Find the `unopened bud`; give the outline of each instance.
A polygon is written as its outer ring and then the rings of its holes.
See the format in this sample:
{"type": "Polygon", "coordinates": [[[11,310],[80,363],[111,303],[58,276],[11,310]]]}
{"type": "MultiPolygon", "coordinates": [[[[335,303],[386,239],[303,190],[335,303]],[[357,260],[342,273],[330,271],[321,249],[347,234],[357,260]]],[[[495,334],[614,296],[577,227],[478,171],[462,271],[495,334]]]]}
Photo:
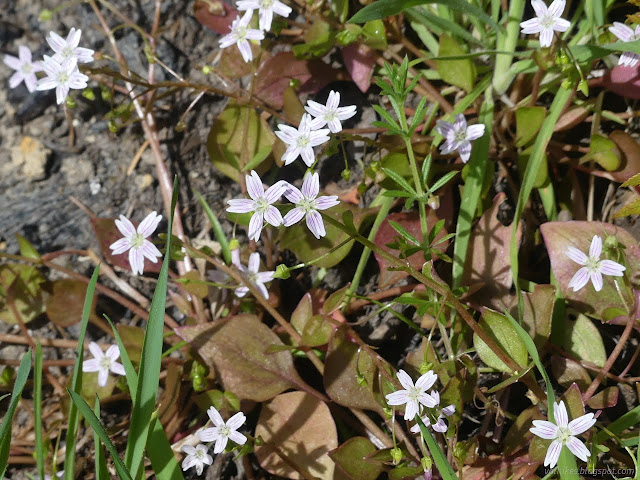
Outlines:
{"type": "Polygon", "coordinates": [[[45,10],[42,10],[39,16],[39,20],[43,22],[45,21],[49,21],[52,17],[53,13],[52,11],[48,9],[43,9],[45,10]]]}
{"type": "Polygon", "coordinates": [[[419,371],[421,375],[422,375],[433,369],[433,364],[430,362],[424,362],[420,364],[419,371]]]}
{"type": "Polygon", "coordinates": [[[208,75],[212,73],[213,71],[212,67],[208,65],[204,65],[206,66],[203,66],[201,71],[202,71],[203,74],[208,75]]]}
{"type": "Polygon", "coordinates": [[[391,449],[390,454],[392,458],[392,460],[394,464],[395,465],[399,464],[403,457],[403,455],[402,450],[398,447],[394,447],[396,448],[391,449]]]}
{"type": "Polygon", "coordinates": [[[290,270],[286,265],[282,264],[281,264],[276,267],[275,273],[271,276],[274,278],[287,279],[290,277],[290,270]]]}

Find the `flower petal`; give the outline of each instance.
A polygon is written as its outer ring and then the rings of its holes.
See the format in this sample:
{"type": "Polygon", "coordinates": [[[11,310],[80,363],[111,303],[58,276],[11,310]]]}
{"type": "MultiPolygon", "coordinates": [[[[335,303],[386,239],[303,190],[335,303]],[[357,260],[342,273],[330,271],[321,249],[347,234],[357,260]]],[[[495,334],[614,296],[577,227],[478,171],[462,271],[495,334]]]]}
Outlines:
{"type": "Polygon", "coordinates": [[[566,408],[563,400],[558,403],[554,403],[553,407],[554,411],[554,416],[555,422],[558,427],[567,427],[568,423],[568,416],[566,408]]]}
{"type": "Polygon", "coordinates": [[[586,265],[588,261],[587,255],[580,250],[572,246],[568,246],[567,250],[565,253],[569,258],[580,265],[586,265]]]}
{"type": "Polygon", "coordinates": [[[131,269],[134,275],[142,274],[144,269],[144,258],[141,252],[137,248],[133,248],[129,250],[128,258],[131,269]]]}
{"type": "Polygon", "coordinates": [[[326,232],[322,218],[322,217],[316,210],[312,210],[307,213],[306,218],[306,222],[309,229],[317,239],[324,237],[326,234],[326,232]]]}
{"type": "Polygon", "coordinates": [[[219,436],[217,428],[207,428],[197,432],[199,439],[204,442],[208,442],[216,440],[219,436]]]}
{"type": "Polygon", "coordinates": [[[404,388],[408,390],[414,387],[414,383],[410,376],[402,369],[400,369],[396,375],[399,381],[404,388]]]}
{"type": "Polygon", "coordinates": [[[101,388],[102,387],[106,386],[108,380],[109,370],[105,368],[100,368],[98,371],[98,384],[101,388]]]}
{"type": "Polygon", "coordinates": [[[122,235],[129,238],[133,236],[137,233],[135,228],[131,221],[124,216],[125,215],[120,215],[119,219],[115,219],[115,224],[118,229],[122,235]]]}
{"type": "Polygon", "coordinates": [[[533,34],[538,33],[542,30],[542,26],[540,22],[539,18],[536,17],[520,23],[521,33],[526,34],[533,34]]]}
{"type": "Polygon", "coordinates": [[[398,391],[388,394],[385,397],[387,401],[388,405],[394,406],[403,405],[409,401],[408,396],[406,390],[398,390],[398,391]]]}
{"type": "Polygon", "coordinates": [[[554,468],[558,461],[562,448],[562,443],[555,439],[548,448],[545,458],[544,462],[544,466],[549,466],[550,468],[554,468]]]}
{"type": "Polygon", "coordinates": [[[437,380],[437,375],[431,370],[430,370],[424,374],[416,381],[415,386],[421,390],[424,391],[428,390],[437,380]]]}
{"type": "Polygon", "coordinates": [[[223,419],[218,411],[215,407],[211,406],[207,411],[207,414],[211,420],[213,424],[217,427],[224,426],[225,424],[224,420],[223,419]]]}
{"type": "Polygon", "coordinates": [[[153,234],[162,219],[162,215],[158,215],[156,211],[153,211],[145,217],[138,227],[137,232],[143,235],[144,238],[146,238],[153,234]]]}
{"type": "Polygon", "coordinates": [[[259,212],[255,212],[252,217],[249,224],[249,229],[248,233],[249,239],[252,239],[257,242],[259,240],[262,228],[263,228],[263,213],[259,212]]]}
{"type": "Polygon", "coordinates": [[[117,362],[113,362],[110,367],[110,371],[118,375],[126,376],[126,372],[123,365],[117,362]]]}
{"type": "Polygon", "coordinates": [[[543,27],[540,32],[540,46],[544,48],[547,47],[551,46],[553,39],[554,34],[553,33],[553,29],[551,28],[547,28],[543,27]]]}
{"type": "Polygon", "coordinates": [[[407,402],[405,411],[404,415],[404,419],[408,421],[413,420],[413,418],[417,415],[419,410],[418,404],[415,400],[411,400],[407,402]]]}
{"type": "Polygon", "coordinates": [[[620,22],[613,22],[613,26],[609,27],[609,31],[617,37],[620,41],[627,42],[632,41],[634,34],[633,30],[625,24],[620,22]]]}
{"type": "Polygon", "coordinates": [[[82,371],[85,372],[97,372],[100,368],[98,361],[96,358],[92,358],[94,359],[85,360],[82,365],[82,371]]]}
{"type": "Polygon", "coordinates": [[[590,273],[590,278],[595,290],[598,292],[603,288],[603,279],[602,274],[598,271],[594,271],[590,273]]]}
{"type": "Polygon", "coordinates": [[[102,350],[98,345],[96,342],[90,342],[88,346],[88,348],[93,357],[97,359],[101,359],[105,356],[102,350]]]}
{"type": "Polygon", "coordinates": [[[304,200],[304,197],[301,191],[296,187],[290,184],[289,184],[286,191],[285,190],[284,196],[291,202],[296,204],[299,203],[304,200]]]}
{"type": "Polygon", "coordinates": [[[599,270],[602,274],[616,276],[623,276],[623,272],[627,269],[624,266],[616,262],[609,260],[603,260],[599,262],[599,270]]]}
{"type": "Polygon", "coordinates": [[[317,210],[324,210],[330,208],[339,204],[340,202],[337,195],[332,195],[328,196],[322,196],[315,199],[315,206],[317,210]]]}
{"type": "Polygon", "coordinates": [[[235,431],[231,431],[233,432],[230,432],[229,437],[232,441],[239,445],[243,445],[247,442],[247,437],[239,432],[235,431]]]}
{"type": "Polygon", "coordinates": [[[554,0],[551,4],[548,9],[548,14],[556,18],[561,16],[565,8],[566,2],[566,0],[554,0]]]}
{"type": "MultiPolygon", "coordinates": [[[[237,430],[239,428],[245,423],[246,419],[246,417],[243,412],[239,412],[235,414],[225,423],[227,427],[233,430],[237,430]]],[[[258,255],[257,253],[254,255],[258,255]]],[[[259,262],[259,257],[258,260],[259,262]]]]}
{"type": "Polygon", "coordinates": [[[602,240],[600,236],[596,235],[595,234],[590,245],[589,252],[589,257],[598,260],[602,252],[602,240]]]}
{"type": "Polygon", "coordinates": [[[303,182],[301,191],[304,196],[308,198],[314,198],[318,196],[319,190],[319,177],[318,173],[312,173],[308,172],[305,176],[303,182]]]}
{"type": "Polygon", "coordinates": [[[590,454],[589,450],[586,447],[580,440],[575,437],[571,436],[567,441],[566,445],[573,454],[577,457],[586,462],[590,454]]]}
{"type": "Polygon", "coordinates": [[[582,267],[575,273],[568,285],[568,288],[573,288],[573,291],[576,292],[583,288],[588,282],[590,277],[588,269],[586,267],[582,267]]]}
{"type": "Polygon", "coordinates": [[[232,199],[227,201],[229,206],[225,211],[232,213],[248,213],[254,211],[256,207],[254,200],[246,199],[232,199]]]}
{"type": "Polygon", "coordinates": [[[558,428],[554,423],[544,420],[534,420],[533,423],[534,427],[530,428],[530,432],[539,437],[544,439],[551,440],[555,439],[557,435],[558,428]]]}
{"type": "Polygon", "coordinates": [[[588,413],[577,418],[568,423],[568,428],[572,435],[577,435],[583,433],[592,427],[596,422],[596,420],[593,413],[588,413]]]}
{"type": "Polygon", "coordinates": [[[264,219],[270,224],[275,227],[282,225],[283,221],[282,215],[278,209],[274,206],[270,205],[264,214],[264,219]]]}
{"type": "Polygon", "coordinates": [[[297,223],[304,217],[305,213],[302,208],[296,207],[288,212],[284,217],[283,222],[285,227],[293,225],[297,223]]]}
{"type": "Polygon", "coordinates": [[[109,358],[113,361],[117,360],[118,359],[120,355],[120,351],[118,345],[111,345],[104,354],[104,356],[109,358]]]}
{"type": "Polygon", "coordinates": [[[248,264],[248,270],[250,274],[254,274],[258,272],[259,271],[260,263],[260,258],[259,253],[255,252],[250,255],[250,256],[248,264]]]}
{"type": "Polygon", "coordinates": [[[483,136],[485,131],[485,125],[483,124],[474,124],[476,125],[471,125],[467,127],[466,134],[466,139],[472,141],[470,140],[474,140],[483,136]]]}

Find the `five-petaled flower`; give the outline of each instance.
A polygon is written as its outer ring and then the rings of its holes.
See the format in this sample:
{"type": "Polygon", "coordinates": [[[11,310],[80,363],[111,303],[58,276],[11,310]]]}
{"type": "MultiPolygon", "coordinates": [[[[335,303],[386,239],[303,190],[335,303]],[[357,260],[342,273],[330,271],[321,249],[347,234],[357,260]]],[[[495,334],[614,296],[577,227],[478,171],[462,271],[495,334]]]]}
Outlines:
{"type": "Polygon", "coordinates": [[[544,462],[544,467],[548,466],[553,469],[558,461],[563,446],[566,445],[572,454],[586,462],[590,455],[589,451],[583,443],[574,436],[583,433],[592,427],[596,422],[593,412],[581,416],[569,422],[566,408],[562,400],[559,404],[554,403],[553,408],[554,412],[555,424],[549,421],[537,420],[532,421],[534,426],[529,430],[535,435],[544,439],[553,440],[547,450],[544,462]]]}
{"type": "MultiPolygon", "coordinates": [[[[615,35],[621,42],[631,42],[640,39],[640,26],[636,26],[635,30],[621,22],[614,22],[613,26],[609,27],[609,31],[615,35]]],[[[625,52],[620,56],[618,64],[625,66],[634,67],[639,62],[640,58],[637,54],[630,52],[625,52]]]]}
{"type": "Polygon", "coordinates": [[[129,261],[133,274],[142,274],[144,269],[144,257],[153,263],[157,263],[157,258],[162,256],[161,252],[147,238],[153,234],[162,218],[162,215],[159,215],[154,211],[145,218],[136,229],[130,220],[120,214],[120,219],[114,221],[120,233],[125,236],[113,243],[110,247],[113,255],[117,255],[129,251],[129,261]]]}
{"type": "Polygon", "coordinates": [[[273,16],[274,13],[287,18],[293,9],[278,0],[239,0],[236,5],[238,10],[242,11],[246,10],[251,11],[258,9],[259,15],[259,28],[262,30],[268,31],[271,27],[273,16]]]}
{"type": "Polygon", "coordinates": [[[338,197],[334,195],[318,197],[319,189],[319,177],[318,173],[312,173],[308,172],[304,178],[301,191],[293,185],[289,185],[287,190],[284,194],[287,199],[297,206],[287,213],[284,218],[285,228],[299,222],[305,215],[307,226],[316,238],[324,237],[326,233],[322,217],[317,210],[324,210],[339,204],[338,197]]]}
{"type": "Polygon", "coordinates": [[[245,62],[251,61],[253,57],[249,40],[264,40],[264,33],[260,30],[248,28],[252,17],[253,11],[249,9],[242,17],[238,16],[232,23],[230,32],[219,40],[219,44],[220,48],[226,48],[234,44],[236,44],[245,62]]]}
{"type": "Polygon", "coordinates": [[[461,114],[456,114],[454,123],[447,122],[442,120],[438,120],[436,128],[437,132],[444,137],[445,141],[439,150],[443,154],[449,154],[457,149],[463,162],[468,162],[471,152],[472,146],[471,142],[484,135],[485,129],[485,125],[481,124],[467,126],[466,118],[461,114]]]}
{"type": "Polygon", "coordinates": [[[33,62],[31,52],[27,46],[18,46],[18,58],[11,55],[5,55],[3,62],[15,71],[9,80],[9,84],[10,88],[16,88],[23,80],[29,92],[32,92],[36,90],[37,82],[36,72],[39,72],[43,70],[40,62],[33,62]]]}
{"type": "Polygon", "coordinates": [[[591,280],[595,290],[600,291],[603,286],[603,280],[602,275],[621,276],[626,269],[624,266],[611,260],[600,260],[602,249],[602,240],[600,236],[594,235],[590,245],[588,256],[577,248],[570,245],[565,253],[572,260],[580,265],[584,265],[574,275],[568,285],[569,288],[573,288],[574,293],[582,288],[591,280]]]}
{"type": "MultiPolygon", "coordinates": [[[[273,280],[274,271],[259,272],[260,262],[260,258],[259,253],[255,252],[250,255],[248,265],[246,268],[240,262],[238,249],[232,252],[232,257],[234,265],[242,272],[247,281],[257,288],[265,299],[269,299],[269,294],[267,289],[264,284],[273,280]]],[[[245,286],[240,286],[233,291],[239,297],[245,296],[249,291],[249,287],[245,286]]]]}
{"type": "MultiPolygon", "coordinates": [[[[448,428],[446,421],[446,417],[452,416],[455,412],[455,406],[452,404],[445,407],[440,410],[435,422],[431,426],[431,420],[428,414],[421,418],[426,427],[432,426],[433,430],[442,433],[446,432],[448,428]]],[[[436,402],[436,407],[440,402],[440,396],[438,391],[434,390],[429,394],[436,402]]],[[[419,423],[410,428],[410,431],[417,434],[420,433],[420,428],[419,423]]]]}
{"type": "Polygon", "coordinates": [[[548,8],[543,0],[530,0],[537,16],[520,23],[522,33],[527,34],[531,34],[540,33],[540,47],[549,47],[553,39],[554,31],[563,32],[567,31],[571,25],[568,20],[561,18],[566,2],[565,0],[554,0],[548,8]]]}
{"type": "Polygon", "coordinates": [[[308,113],[315,117],[310,126],[312,130],[316,130],[328,124],[329,129],[333,134],[342,131],[341,121],[347,120],[356,114],[356,106],[352,105],[351,106],[339,107],[340,99],[340,93],[332,90],[329,94],[327,101],[326,106],[308,99],[305,109],[308,113]]]}
{"type": "Polygon", "coordinates": [[[183,445],[182,450],[186,455],[182,463],[182,470],[185,471],[192,467],[195,467],[197,475],[201,475],[203,473],[204,465],[210,465],[213,463],[213,459],[207,452],[207,448],[204,444],[199,444],[195,447],[188,445],[183,445]]]}
{"type": "Polygon", "coordinates": [[[98,372],[98,385],[103,388],[107,383],[109,371],[118,375],[125,375],[125,371],[123,365],[115,361],[120,357],[119,347],[116,345],[111,345],[104,354],[101,349],[95,342],[91,342],[88,348],[94,358],[84,361],[82,368],[83,372],[98,372]]]}
{"type": "Polygon", "coordinates": [[[61,104],[65,101],[70,89],[83,89],[87,87],[88,76],[81,73],[77,67],[77,58],[71,57],[61,63],[59,63],[51,57],[44,55],[44,59],[41,63],[42,68],[47,76],[38,81],[36,90],[49,90],[55,88],[57,104],[61,104]]]}
{"type": "Polygon", "coordinates": [[[396,406],[406,404],[404,416],[404,420],[412,420],[420,411],[421,405],[430,408],[436,407],[437,401],[426,391],[437,381],[437,375],[430,370],[421,376],[414,384],[411,378],[402,368],[397,374],[397,377],[404,389],[385,395],[389,405],[396,406]]]}
{"type": "Polygon", "coordinates": [[[214,452],[216,454],[221,453],[225,448],[229,439],[239,445],[245,445],[247,437],[237,431],[244,423],[246,419],[245,415],[241,412],[236,413],[225,423],[217,409],[212,406],[206,412],[213,423],[214,427],[203,429],[197,433],[201,441],[206,442],[215,441],[214,452]]]}
{"type": "Polygon", "coordinates": [[[70,58],[75,58],[78,63],[88,63],[93,61],[94,51],[87,48],[79,47],[81,33],[80,29],[71,28],[66,39],[63,38],[52,30],[46,40],[55,53],[52,58],[57,62],[60,63],[70,58]]]}
{"type": "Polygon", "coordinates": [[[281,181],[276,183],[265,191],[261,180],[257,173],[252,170],[250,175],[246,175],[246,183],[247,191],[251,199],[233,199],[226,201],[229,205],[226,211],[232,213],[245,213],[254,212],[249,224],[249,230],[248,234],[249,238],[258,241],[265,221],[273,226],[278,227],[284,222],[281,214],[277,208],[271,205],[279,200],[288,187],[288,183],[281,181]]]}
{"type": "Polygon", "coordinates": [[[300,156],[308,167],[312,166],[315,159],[313,147],[320,145],[329,140],[329,129],[323,129],[313,130],[311,126],[311,117],[307,114],[303,114],[300,124],[298,129],[287,125],[278,125],[279,130],[274,133],[288,146],[282,158],[286,166],[291,163],[300,156]]]}

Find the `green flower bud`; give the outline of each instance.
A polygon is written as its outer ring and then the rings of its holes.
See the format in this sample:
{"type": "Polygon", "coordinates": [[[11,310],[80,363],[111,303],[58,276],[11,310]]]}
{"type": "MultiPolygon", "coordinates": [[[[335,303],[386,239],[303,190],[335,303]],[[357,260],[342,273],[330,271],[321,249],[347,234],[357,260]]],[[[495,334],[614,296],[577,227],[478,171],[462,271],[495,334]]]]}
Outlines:
{"type": "Polygon", "coordinates": [[[287,266],[283,264],[279,264],[276,268],[274,275],[273,273],[273,278],[288,279],[290,276],[290,270],[287,266]]]}
{"type": "Polygon", "coordinates": [[[213,71],[212,67],[208,65],[206,65],[202,67],[202,73],[206,75],[208,75],[212,73],[213,71]]]}
{"type": "Polygon", "coordinates": [[[42,21],[42,22],[51,20],[53,13],[52,11],[48,9],[43,9],[45,10],[42,10],[39,16],[39,20],[42,21]]]}
{"type": "Polygon", "coordinates": [[[92,89],[90,88],[85,88],[82,92],[82,96],[87,99],[91,101],[94,101],[95,99],[95,95],[92,89]]]}
{"type": "Polygon", "coordinates": [[[398,465],[402,459],[403,455],[402,450],[398,447],[394,447],[396,448],[391,449],[390,453],[394,465],[398,465]]]}
{"type": "Polygon", "coordinates": [[[351,171],[348,169],[344,169],[341,173],[342,178],[346,181],[347,181],[350,179],[351,175],[351,171]]]}
{"type": "Polygon", "coordinates": [[[433,364],[430,362],[422,362],[419,368],[419,371],[421,375],[422,375],[433,369],[433,364]]]}
{"type": "Polygon", "coordinates": [[[422,458],[421,459],[421,464],[424,471],[427,472],[430,470],[431,470],[432,466],[433,463],[431,458],[429,457],[424,457],[422,458]]]}

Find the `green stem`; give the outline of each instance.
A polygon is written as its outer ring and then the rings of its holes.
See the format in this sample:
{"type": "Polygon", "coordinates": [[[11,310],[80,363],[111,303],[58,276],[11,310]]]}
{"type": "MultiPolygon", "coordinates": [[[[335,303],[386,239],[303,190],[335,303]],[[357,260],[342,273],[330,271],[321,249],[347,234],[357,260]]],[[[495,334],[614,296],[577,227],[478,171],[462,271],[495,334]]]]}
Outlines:
{"type": "Polygon", "coordinates": [[[407,150],[408,157],[416,191],[419,195],[418,202],[420,216],[420,220],[423,239],[422,239],[425,243],[428,232],[428,229],[425,204],[424,203],[424,193],[415,157],[410,138],[405,135],[404,139],[407,150]]]}

